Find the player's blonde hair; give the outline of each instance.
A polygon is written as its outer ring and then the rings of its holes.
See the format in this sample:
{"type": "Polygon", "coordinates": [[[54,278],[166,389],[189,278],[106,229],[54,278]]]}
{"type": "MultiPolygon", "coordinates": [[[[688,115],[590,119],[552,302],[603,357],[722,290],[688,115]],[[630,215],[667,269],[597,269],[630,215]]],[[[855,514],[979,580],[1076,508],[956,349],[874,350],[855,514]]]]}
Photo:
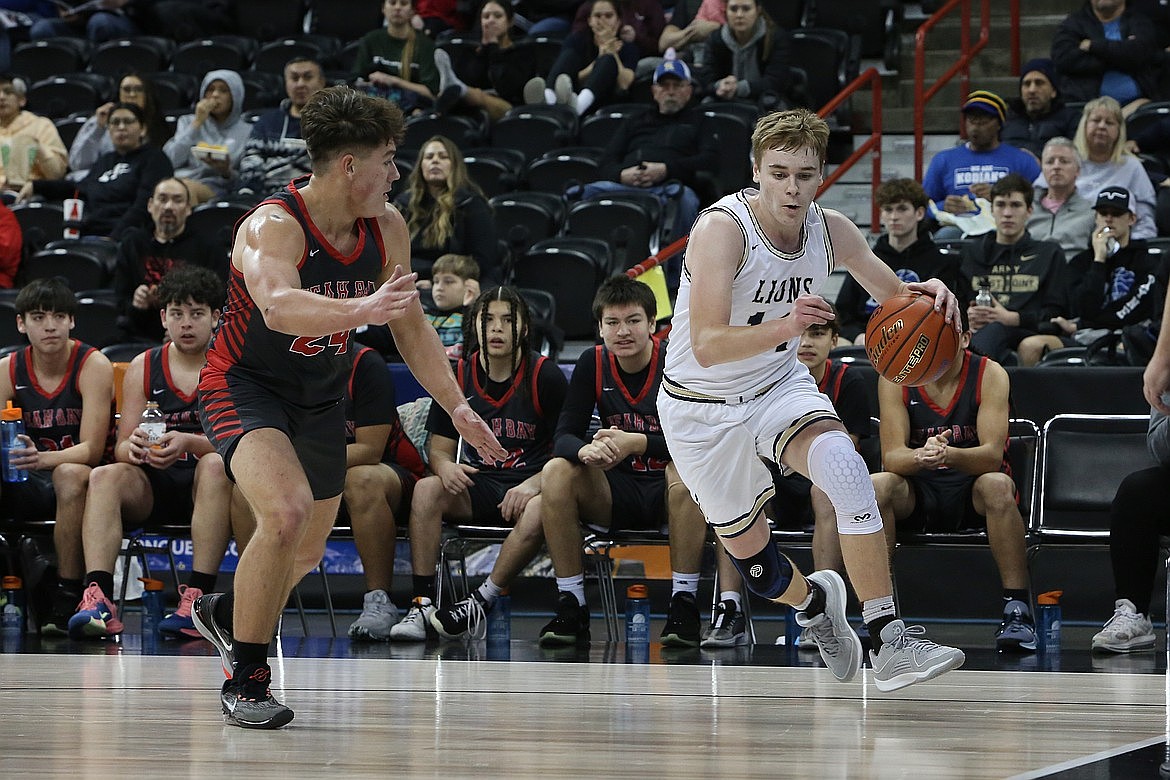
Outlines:
{"type": "Polygon", "coordinates": [[[829,136],[829,129],[827,123],[815,113],[803,108],[771,113],[759,119],[752,136],[752,147],[754,158],[757,164],[761,161],[765,152],[771,149],[777,149],[781,151],[795,151],[807,147],[813,150],[821,164],[825,162],[829,136]]]}

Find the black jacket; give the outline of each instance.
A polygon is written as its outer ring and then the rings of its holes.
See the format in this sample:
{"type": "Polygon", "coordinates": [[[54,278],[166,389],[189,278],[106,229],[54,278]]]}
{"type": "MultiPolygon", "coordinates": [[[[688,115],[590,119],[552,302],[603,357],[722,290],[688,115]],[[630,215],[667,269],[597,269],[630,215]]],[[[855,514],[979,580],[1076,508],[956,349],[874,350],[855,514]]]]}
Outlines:
{"type": "Polygon", "coordinates": [[[1133,240],[1102,263],[1094,262],[1094,250],[1090,248],[1077,254],[1070,262],[1069,267],[1071,279],[1070,298],[1082,328],[1116,328],[1160,317],[1165,293],[1165,279],[1160,276],[1164,272],[1156,257],[1149,255],[1145,240],[1133,240]]]}
{"type": "Polygon", "coordinates": [[[1020,313],[1020,329],[1041,333],[1056,333],[1059,328],[1049,321],[1056,316],[1072,316],[1072,308],[1068,299],[1067,265],[1063,251],[1056,242],[1038,241],[1026,235],[1014,244],[997,244],[995,232],[989,232],[964,247],[961,255],[962,273],[972,288],[977,288],[985,277],[990,282],[991,292],[1005,308],[1020,313]]]}
{"type": "Polygon", "coordinates": [[[676,179],[695,189],[699,172],[717,173],[719,163],[719,148],[714,134],[701,132],[701,116],[690,110],[684,110],[672,115],[664,115],[655,108],[620,124],[604,151],[601,166],[601,179],[619,182],[621,170],[645,162],[659,162],[667,164],[667,179],[676,179]]]}
{"type": "Polygon", "coordinates": [[[1124,71],[1134,79],[1145,97],[1156,101],[1162,96],[1159,81],[1161,68],[1166,61],[1166,54],[1159,46],[1155,26],[1145,16],[1127,9],[1120,18],[1122,41],[1105,40],[1103,26],[1093,13],[1088,1],[1082,8],[1072,13],[1062,21],[1052,40],[1051,55],[1061,81],[1058,87],[1062,95],[1071,101],[1088,101],[1100,96],[1103,73],[1108,70],[1124,71]],[[1079,45],[1084,38],[1091,41],[1090,51],[1080,51],[1079,45]]]}
{"type": "Polygon", "coordinates": [[[1030,151],[1040,159],[1044,144],[1052,138],[1060,136],[1072,139],[1075,135],[1081,112],[1066,107],[1062,99],[1058,97],[1054,101],[1049,112],[1043,116],[1029,117],[1021,100],[1017,97],[1008,102],[1009,111],[1000,136],[1001,142],[1030,151]]]}
{"type": "MultiPolygon", "coordinates": [[[[501,282],[498,255],[497,235],[491,208],[483,197],[469,190],[460,190],[456,195],[456,205],[453,232],[446,244],[440,247],[423,246],[422,229],[411,237],[411,270],[418,273],[420,279],[430,280],[433,263],[444,254],[472,255],[479,267],[481,288],[485,290],[501,282]]],[[[408,190],[398,197],[396,204],[408,222],[411,216],[410,195],[408,190]]],[[[430,212],[433,200],[429,194],[424,194],[420,208],[430,212]]]]}

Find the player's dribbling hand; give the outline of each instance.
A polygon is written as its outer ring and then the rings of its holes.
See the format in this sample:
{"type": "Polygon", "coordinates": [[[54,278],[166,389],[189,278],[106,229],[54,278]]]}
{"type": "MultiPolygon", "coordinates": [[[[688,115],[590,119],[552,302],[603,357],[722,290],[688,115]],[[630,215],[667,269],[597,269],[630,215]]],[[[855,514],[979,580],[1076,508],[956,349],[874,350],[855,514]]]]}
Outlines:
{"type": "Polygon", "coordinates": [[[479,415],[472,410],[468,404],[465,402],[458,405],[451,413],[452,422],[465,442],[475,449],[484,462],[499,462],[505,460],[508,454],[507,450],[503,448],[491,430],[479,415]]]}
{"type": "Polygon", "coordinates": [[[932,278],[922,282],[907,283],[906,289],[911,292],[917,292],[926,294],[934,298],[934,309],[943,313],[945,320],[953,325],[957,332],[962,332],[962,327],[957,298],[942,281],[936,278],[932,278]]]}
{"type": "Polygon", "coordinates": [[[371,325],[382,325],[406,315],[420,296],[416,286],[417,274],[404,272],[401,266],[395,266],[392,276],[373,293],[362,300],[367,309],[367,322],[371,325]]]}

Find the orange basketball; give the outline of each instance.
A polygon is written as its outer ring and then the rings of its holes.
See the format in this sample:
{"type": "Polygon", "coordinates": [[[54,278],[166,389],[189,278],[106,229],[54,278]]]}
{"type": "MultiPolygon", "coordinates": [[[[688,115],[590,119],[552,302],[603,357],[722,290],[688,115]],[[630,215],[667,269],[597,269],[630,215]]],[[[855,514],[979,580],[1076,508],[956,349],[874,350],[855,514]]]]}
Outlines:
{"type": "Polygon", "coordinates": [[[866,327],[865,346],[869,359],[879,374],[893,383],[906,386],[921,386],[934,381],[942,375],[955,359],[959,343],[958,336],[954,326],[945,322],[944,315],[934,310],[934,299],[928,295],[914,293],[891,297],[873,311],[866,327]]]}

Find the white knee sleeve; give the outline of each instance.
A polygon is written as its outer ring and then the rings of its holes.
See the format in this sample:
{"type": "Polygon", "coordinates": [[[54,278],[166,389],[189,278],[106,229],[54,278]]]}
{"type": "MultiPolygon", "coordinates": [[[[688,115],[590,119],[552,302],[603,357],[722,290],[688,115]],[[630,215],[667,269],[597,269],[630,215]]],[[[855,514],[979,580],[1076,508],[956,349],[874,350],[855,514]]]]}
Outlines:
{"type": "Polygon", "coordinates": [[[812,482],[828,496],[836,512],[838,531],[843,534],[867,534],[882,531],[882,523],[873,486],[864,461],[848,435],[841,431],[828,431],[817,436],[808,449],[808,470],[812,482]]]}

